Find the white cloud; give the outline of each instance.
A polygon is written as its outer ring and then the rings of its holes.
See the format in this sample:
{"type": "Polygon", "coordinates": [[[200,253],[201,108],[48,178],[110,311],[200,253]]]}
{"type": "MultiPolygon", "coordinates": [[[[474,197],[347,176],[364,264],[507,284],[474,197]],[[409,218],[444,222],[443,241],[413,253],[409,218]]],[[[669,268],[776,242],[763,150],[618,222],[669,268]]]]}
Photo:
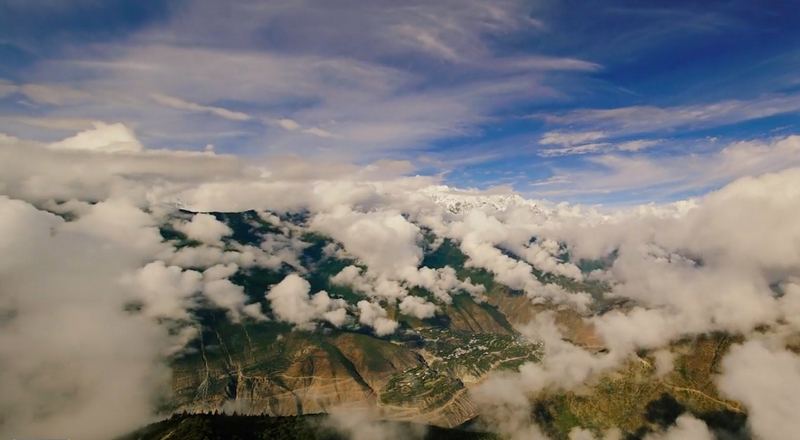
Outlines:
{"type": "Polygon", "coordinates": [[[569,440],[622,440],[622,435],[620,430],[616,428],[609,430],[601,437],[596,437],[593,432],[589,430],[575,427],[571,430],[569,434],[569,440]]]}
{"type": "Polygon", "coordinates": [[[4,80],[0,79],[0,98],[7,96],[14,93],[18,91],[18,86],[11,82],[4,80]]]}
{"type": "Polygon", "coordinates": [[[304,134],[305,133],[311,134],[319,137],[326,138],[330,138],[337,137],[337,136],[325,130],[315,127],[313,127],[303,130],[304,134]]]}
{"type": "Polygon", "coordinates": [[[136,297],[118,282],[120,274],[142,265],[142,250],[129,247],[139,238],[134,232],[126,242],[109,239],[104,231],[95,235],[93,228],[81,227],[66,228],[67,223],[24,202],[0,196],[0,276],[3,280],[0,290],[0,312],[4,317],[0,334],[0,387],[3,391],[0,413],[4,420],[0,432],[3,437],[65,437],[98,440],[119,436],[151,420],[153,399],[162,397],[170,387],[169,370],[164,360],[164,352],[172,345],[165,329],[147,318],[124,313],[124,305],[136,297]],[[96,425],[98,418],[106,421],[96,425]]]}
{"type": "Polygon", "coordinates": [[[293,120],[284,118],[285,119],[282,119],[278,120],[278,124],[282,127],[287,130],[293,131],[297,130],[301,128],[301,125],[294,121],[293,120]]]}
{"type": "Polygon", "coordinates": [[[557,144],[564,145],[568,145],[583,144],[605,138],[607,134],[601,131],[581,132],[550,131],[545,133],[538,143],[545,145],[557,144]]]}
{"type": "Polygon", "coordinates": [[[419,297],[410,295],[407,296],[400,302],[399,307],[400,311],[404,314],[415,317],[420,319],[433,317],[437,310],[437,306],[419,297]]]}
{"type": "Polygon", "coordinates": [[[650,434],[645,437],[645,440],[714,440],[715,436],[711,433],[705,423],[689,415],[682,415],[676,419],[675,426],[669,428],[666,432],[662,433],[650,434]]]}
{"type": "Polygon", "coordinates": [[[620,151],[637,152],[642,150],[659,144],[661,142],[658,140],[634,140],[621,143],[616,146],[620,151]]]}
{"type": "Polygon", "coordinates": [[[406,36],[406,39],[412,47],[418,48],[435,56],[443,58],[452,61],[459,61],[461,58],[454,49],[448,46],[435,36],[423,29],[416,28],[410,25],[399,25],[395,30],[400,34],[406,36]]]}
{"type": "Polygon", "coordinates": [[[24,124],[36,127],[69,131],[73,132],[77,131],[86,130],[93,128],[96,121],[90,119],[80,118],[71,118],[27,117],[18,116],[16,117],[0,117],[0,120],[8,121],[13,124],[24,124]]]}
{"type": "MultiPolygon", "coordinates": [[[[222,11],[211,2],[191,1],[178,14],[133,32],[131,38],[96,47],[89,51],[81,46],[64,58],[43,60],[31,67],[31,76],[44,81],[71,78],[65,85],[92,98],[81,101],[65,101],[72,115],[91,118],[137,118],[136,130],[148,138],[158,133],[175,138],[202,134],[219,138],[220,133],[239,132],[242,148],[269,145],[272,152],[325,156],[348,154],[352,157],[377,156],[376,150],[420,148],[430,140],[469,133],[486,118],[519,102],[566,98],[569,94],[552,89],[562,74],[574,75],[597,70],[599,65],[578,59],[540,55],[521,56],[498,52],[492,42],[494,36],[541,31],[542,23],[532,16],[534,7],[521,0],[504,0],[488,6],[477,0],[414,2],[404,6],[388,2],[377,8],[338,1],[265,7],[252,0],[246,0],[222,11]],[[432,81],[438,74],[436,66],[440,60],[457,60],[465,74],[453,76],[449,82],[432,81]],[[247,120],[267,121],[285,130],[253,128],[247,120]],[[272,39],[281,34],[282,44],[252,45],[253,40],[272,39]],[[218,120],[197,120],[194,111],[219,116],[218,120]],[[235,102],[247,111],[225,109],[223,102],[235,102]],[[397,57],[413,61],[400,65],[388,61],[397,57]],[[264,28],[268,23],[276,33],[265,36],[264,28]],[[321,138],[309,143],[308,133],[321,138]]],[[[48,111],[48,117],[64,109],[48,111]]]]}
{"type": "Polygon", "coordinates": [[[227,119],[238,121],[246,121],[252,118],[245,113],[233,111],[219,107],[202,105],[186,101],[173,97],[155,93],[150,95],[158,103],[175,109],[209,113],[227,119]]]}
{"type": "Polygon", "coordinates": [[[26,84],[19,87],[18,91],[36,103],[55,105],[71,104],[83,100],[87,99],[88,95],[85,93],[63,85],[39,84],[26,84]]]}
{"type": "Polygon", "coordinates": [[[325,421],[325,425],[344,435],[351,440],[394,440],[398,439],[421,440],[424,436],[427,430],[423,424],[402,424],[380,421],[378,411],[367,409],[357,409],[341,407],[332,409],[329,416],[325,421]]]}
{"type": "Polygon", "coordinates": [[[705,104],[669,107],[638,106],[609,109],[586,109],[576,110],[563,115],[547,115],[543,118],[551,123],[575,125],[582,124],[614,134],[646,133],[667,131],[674,128],[686,126],[694,128],[707,128],[766,117],[800,110],[800,104],[794,95],[765,95],[748,101],[736,100],[728,100],[705,104]]]}
{"type": "Polygon", "coordinates": [[[138,270],[134,276],[128,282],[144,305],[144,311],[147,316],[158,318],[169,318],[179,320],[190,320],[191,316],[188,310],[195,307],[196,300],[194,296],[203,286],[201,273],[194,271],[183,271],[181,267],[173,266],[167,267],[163,262],[159,261],[149,264],[138,270]]]}
{"type": "Polygon", "coordinates": [[[538,155],[542,157],[553,157],[571,155],[593,153],[604,150],[611,145],[608,143],[593,143],[589,144],[585,144],[574,146],[552,149],[547,149],[539,150],[538,155]]]}
{"type": "Polygon", "coordinates": [[[343,244],[348,253],[354,255],[371,270],[379,274],[394,274],[406,267],[417,267],[422,259],[422,251],[417,243],[421,238],[419,228],[405,219],[400,212],[388,210],[365,213],[357,212],[346,206],[338,206],[328,213],[321,213],[314,216],[310,223],[310,229],[325,233],[343,244]],[[389,248],[393,252],[386,252],[389,248]]]}
{"type": "Polygon", "coordinates": [[[800,429],[800,421],[797,417],[795,409],[800,405],[800,358],[793,353],[780,349],[771,349],[758,341],[751,341],[742,345],[734,346],[722,362],[722,374],[716,381],[721,392],[728,397],[742,402],[748,411],[748,424],[757,438],[767,440],[793,438],[800,429]]]}
{"type": "Polygon", "coordinates": [[[245,295],[243,287],[234,284],[226,279],[237,272],[239,268],[236,264],[232,263],[227,265],[220,264],[206,269],[203,273],[203,293],[214,305],[227,311],[231,321],[238,323],[241,319],[242,315],[250,317],[258,321],[266,321],[267,317],[263,313],[261,309],[261,305],[257,303],[246,305],[249,298],[245,295]]]}
{"type": "MultiPolygon", "coordinates": [[[[141,378],[192,335],[190,330],[170,339],[148,317],[188,320],[201,300],[227,310],[231,319],[265,319],[257,304],[248,304],[242,289],[227,279],[241,267],[295,265],[306,244],[288,235],[267,234],[260,247],[231,244],[224,250],[217,245],[231,229],[204,213],[178,227],[207,244],[175,251],[162,241],[158,229],[170,211],[159,202],[174,198],[208,210],[255,208],[309,208],[311,228],[340,242],[327,251],[356,257],[368,270],[348,266],[330,281],[349,284],[368,297],[349,312],[345,302],[320,291],[311,296],[309,283],[294,273],[266,293],[276,318],[308,330],[322,320],[341,327],[354,317],[383,337],[400,328],[380,304],[399,305],[399,312],[426,318],[460,289],[480,296],[482,288],[459,281],[452,268],[422,269],[421,225],[456,240],[472,266],[489,269],[497,280],[522,291],[532,300],[585,310],[592,298],[538,282],[533,268],[581,279],[577,266],[557,259],[565,243],[572,259],[602,256],[617,249],[617,260],[602,275],[613,287],[609,296],[631,298],[637,305],[586,319],[610,351],[593,355],[565,341],[553,321],[543,314],[525,332],[530,339],[545,341],[543,363],[523,365],[518,374],[500,374],[475,391],[479,404],[529,416],[529,396],[544,390],[575,389],[624,363],[637,347],[658,349],[676,338],[720,330],[755,338],[753,329],[768,324],[764,343],[748,342],[725,358],[719,389],[746,405],[762,437],[780,436],[770,430],[784,414],[772,410],[788,397],[770,391],[778,381],[757,382],[759,389],[743,383],[752,375],[775,375],[792,391],[798,359],[781,348],[783,335],[798,328],[800,262],[799,231],[794,220],[800,216],[800,168],[743,179],[698,199],[669,206],[646,206],[606,216],[562,204],[544,212],[523,204],[501,212],[475,210],[467,214],[449,214],[416,189],[431,182],[384,176],[404,164],[379,164],[360,173],[352,167],[288,160],[274,164],[266,177],[233,158],[206,153],[135,151],[58,150],[4,136],[0,142],[0,192],[79,215],[76,221],[64,222],[21,201],[0,200],[0,275],[18,290],[0,286],[0,309],[18,302],[30,307],[28,318],[54,333],[86,315],[69,307],[73,301],[110,318],[91,323],[86,331],[101,334],[110,329],[108,346],[101,344],[102,381],[110,381],[112,344],[131,343],[139,350],[132,375],[141,378]],[[135,299],[142,303],[144,316],[123,315],[118,310],[135,299]],[[43,323],[35,320],[63,307],[71,312],[62,319],[43,323]],[[422,287],[434,293],[431,301],[408,294],[410,287],[422,287]],[[777,299],[769,286],[780,282],[785,295],[777,299]],[[41,266],[53,271],[55,278],[37,277],[41,266]],[[216,182],[206,182],[208,170],[218,170],[216,182]],[[121,334],[144,328],[142,335],[121,334]],[[521,256],[510,258],[500,248],[521,256]],[[203,273],[185,268],[207,268],[203,273]]],[[[0,336],[0,356],[20,358],[6,378],[16,397],[28,393],[18,375],[49,360],[48,353],[22,354],[22,343],[11,333],[0,336]]],[[[795,151],[797,139],[790,137],[767,144],[739,144],[720,154],[733,164],[781,151],[795,151]]],[[[706,435],[705,427],[689,418],[656,439],[706,435]]],[[[150,389],[137,395],[131,420],[141,423],[150,389]]],[[[50,349],[45,335],[32,325],[21,334],[50,349]]],[[[671,369],[671,354],[656,352],[658,375],[671,369]]],[[[111,398],[72,375],[70,379],[103,397],[103,406],[111,398]]],[[[540,435],[534,426],[511,424],[529,435],[540,435]]],[[[72,365],[66,352],[57,352],[56,364],[72,365]]],[[[108,144],[101,128],[90,145],[108,144]]],[[[279,219],[263,214],[272,224],[289,228],[279,219]]],[[[780,154],[763,163],[778,166],[780,154]]],[[[79,347],[70,339],[64,346],[79,347]]]]}
{"type": "Polygon", "coordinates": [[[357,303],[357,306],[360,312],[359,318],[359,322],[364,325],[372,327],[378,336],[384,336],[394,333],[399,325],[396,321],[387,318],[387,312],[377,303],[362,300],[357,303]]]}
{"type": "Polygon", "coordinates": [[[188,238],[196,240],[209,245],[221,245],[221,239],[232,234],[233,230],[224,223],[217,220],[213,215],[202,213],[194,214],[190,222],[178,222],[174,225],[176,230],[184,233],[188,238]]]}
{"type": "Polygon", "coordinates": [[[544,134],[539,143],[543,145],[547,145],[558,144],[563,146],[558,148],[551,148],[539,150],[537,154],[542,157],[553,157],[614,151],[631,152],[637,152],[653,146],[659,144],[661,140],[644,139],[621,141],[621,142],[608,139],[609,134],[602,131],[572,132],[556,131],[552,131],[544,134]],[[605,140],[602,142],[594,142],[602,139],[605,140]]]}
{"type": "Polygon", "coordinates": [[[335,325],[340,326],[346,322],[346,301],[339,299],[331,299],[327,292],[321,291],[309,297],[310,284],[294,273],[286,277],[279,283],[271,288],[266,297],[270,302],[275,315],[281,320],[295,324],[300,329],[312,329],[314,321],[325,320],[335,325]]]}
{"type": "Polygon", "coordinates": [[[526,261],[512,258],[504,254],[497,246],[502,245],[507,246],[542,266],[542,270],[549,270],[570,276],[579,276],[572,264],[564,265],[541,253],[544,250],[537,245],[532,247],[527,243],[534,234],[532,230],[517,226],[510,226],[503,223],[497,217],[478,210],[472,210],[461,219],[454,222],[446,228],[439,228],[445,235],[460,241],[460,248],[469,258],[466,265],[485,269],[494,274],[496,280],[516,290],[524,291],[530,299],[550,300],[560,303],[570,304],[579,309],[584,309],[592,300],[588,294],[580,292],[571,293],[554,284],[542,285],[533,274],[533,266],[526,261]]]}
{"type": "Polygon", "coordinates": [[[421,287],[431,292],[437,300],[450,304],[452,301],[451,295],[465,291],[475,298],[480,299],[485,291],[485,288],[481,285],[473,285],[470,280],[461,281],[457,278],[455,270],[447,265],[443,268],[434,270],[427,267],[423,267],[416,269],[409,268],[403,271],[400,276],[410,287],[421,287]]]}
{"type": "Polygon", "coordinates": [[[656,377],[662,378],[674,370],[674,361],[677,356],[669,350],[665,349],[663,350],[659,350],[654,353],[655,363],[655,373],[656,377]]]}
{"type": "Polygon", "coordinates": [[[141,143],[137,140],[132,130],[120,123],[112,124],[107,124],[100,122],[94,122],[94,128],[81,132],[70,138],[51,144],[50,148],[57,150],[82,150],[102,152],[141,152],[144,148],[141,143]]]}
{"type": "Polygon", "coordinates": [[[554,172],[563,177],[562,182],[556,182],[543,191],[534,191],[536,195],[547,196],[599,192],[608,194],[635,190],[659,197],[665,197],[682,191],[702,189],[725,184],[740,177],[778,171],[800,164],[800,137],[795,135],[773,139],[736,142],[709,153],[654,158],[641,155],[629,156],[606,154],[588,159],[594,167],[578,171],[555,168],[554,172]]]}

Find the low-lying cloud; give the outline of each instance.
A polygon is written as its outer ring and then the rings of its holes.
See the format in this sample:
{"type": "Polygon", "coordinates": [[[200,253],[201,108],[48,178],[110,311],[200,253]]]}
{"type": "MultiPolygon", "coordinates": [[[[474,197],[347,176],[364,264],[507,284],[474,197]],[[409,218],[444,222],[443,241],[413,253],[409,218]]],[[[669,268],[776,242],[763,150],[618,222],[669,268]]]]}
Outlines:
{"type": "MultiPolygon", "coordinates": [[[[308,178],[314,163],[273,173],[268,162],[248,164],[235,157],[206,153],[147,150],[125,126],[101,125],[60,143],[47,145],[6,137],[0,144],[0,342],[3,435],[58,436],[93,439],[109,438],[150,421],[157,403],[170,392],[168,360],[196,332],[194,311],[209,304],[226,312],[230,320],[282,320],[301,330],[313,330],[321,323],[334,326],[363,325],[381,337],[403,330],[386,308],[417,318],[433,318],[461,291],[480,299],[485,287],[457,278],[453,268],[422,268],[426,229],[450,240],[468,257],[466,266],[490,271],[497,281],[524,294],[533,303],[567,307],[583,313],[607,352],[593,354],[565,340],[552,316],[543,312],[521,330],[528,338],[545,342],[543,362],[524,364],[518,372],[493,375],[472,394],[499,431],[520,438],[546,438],[528,419],[530,398],[540,392],[574,390],[623,365],[640,348],[656,350],[680,338],[715,332],[740,334],[745,342],[732,348],[722,361],[722,372],[714,379],[724,397],[740,401],[749,414],[749,428],[758,439],[789,438],[793,432],[800,358],[785,346],[800,329],[800,226],[800,170],[792,169],[742,179],[690,202],[601,214],[578,207],[513,205],[502,211],[486,206],[456,214],[446,210],[421,191],[436,179],[358,171],[346,164],[326,166],[326,179],[308,178]],[[349,287],[364,298],[352,306],[324,291],[312,291],[299,256],[309,245],[274,213],[307,211],[309,229],[335,240],[323,252],[356,262],[330,277],[331,284],[349,287]],[[260,244],[228,243],[231,228],[211,215],[174,216],[176,204],[198,212],[253,210],[279,232],[264,233],[260,244]],[[587,293],[540,282],[539,271],[577,281],[589,278],[606,280],[609,299],[630,299],[634,305],[597,316],[588,314],[596,299],[587,293]],[[272,312],[268,313],[229,279],[239,271],[257,268],[289,271],[263,294],[272,312]],[[167,222],[197,245],[177,249],[163,240],[158,228],[167,222]],[[579,269],[578,260],[604,258],[614,251],[614,262],[588,275],[579,269]],[[430,291],[431,297],[413,295],[415,287],[430,291]]],[[[685,416],[667,431],[653,434],[647,439],[712,438],[702,421],[685,416]]],[[[667,351],[656,356],[657,375],[671,370],[674,360],[667,351]]],[[[575,429],[572,439],[594,439],[598,434],[575,429]]],[[[397,164],[380,163],[375,169],[398,170],[397,164]]]]}

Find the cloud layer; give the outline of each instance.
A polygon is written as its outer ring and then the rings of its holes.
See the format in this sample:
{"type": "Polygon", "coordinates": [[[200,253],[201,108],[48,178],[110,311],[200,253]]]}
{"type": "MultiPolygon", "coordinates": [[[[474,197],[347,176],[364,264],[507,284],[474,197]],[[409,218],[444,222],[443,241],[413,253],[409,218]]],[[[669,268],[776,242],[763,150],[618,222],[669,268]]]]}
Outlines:
{"type": "MultiPolygon", "coordinates": [[[[693,201],[603,214],[576,207],[512,203],[500,210],[489,203],[458,214],[446,210],[422,190],[436,181],[354,168],[346,164],[325,164],[326,178],[310,177],[319,165],[312,162],[284,170],[267,161],[252,163],[210,152],[167,151],[117,145],[142,145],[127,127],[100,125],[53,145],[5,137],[0,148],[4,173],[0,173],[0,273],[4,280],[0,298],[0,357],[6,366],[0,380],[11,397],[0,410],[16,422],[2,426],[5,432],[107,438],[146,422],[169,385],[168,359],[195,335],[194,310],[210,305],[225,312],[231,321],[275,319],[293,324],[297,330],[314,330],[321,322],[334,327],[365,326],[381,337],[403,330],[387,309],[420,319],[436,316],[461,291],[480,299],[484,288],[457,278],[453,268],[420,268],[425,246],[440,246],[447,237],[467,256],[466,266],[487,270],[497,281],[523,293],[532,303],[571,308],[581,313],[609,351],[594,355],[565,340],[550,314],[542,313],[522,331],[530,338],[544,342],[545,356],[541,364],[524,364],[518,372],[493,376],[473,394],[502,432],[543,438],[539,429],[525,421],[530,397],[545,390],[573,390],[622,365],[640,348],[658,349],[680,338],[721,331],[741,335],[745,341],[726,354],[716,383],[724,396],[742,402],[750,416],[750,430],[761,439],[784,438],[792,432],[792,387],[798,378],[798,356],[785,348],[799,330],[800,229],[795,225],[800,203],[800,171],[793,169],[744,178],[693,201]],[[280,213],[306,211],[308,229],[334,239],[323,252],[354,262],[330,278],[333,285],[348,286],[364,298],[351,305],[325,291],[312,291],[299,256],[310,244],[291,232],[296,227],[265,210],[280,213]],[[258,210],[257,216],[274,228],[255,244],[230,243],[231,228],[210,214],[177,215],[174,204],[201,211],[258,210]],[[597,316],[589,313],[597,298],[540,281],[537,272],[573,280],[602,279],[611,287],[606,299],[630,299],[634,305],[597,316]],[[267,312],[229,278],[250,267],[289,271],[263,294],[267,312]],[[177,249],[163,240],[158,228],[167,222],[197,245],[177,249]],[[596,259],[615,253],[613,263],[588,275],[575,264],[581,258],[596,259]],[[111,421],[103,430],[87,431],[87,418],[101,414],[111,421]],[[428,229],[440,238],[432,245],[425,242],[428,229]],[[427,289],[431,296],[413,294],[415,288],[427,289]],[[208,169],[215,170],[214,181],[207,181],[208,169]]],[[[652,439],[709,438],[703,422],[687,417],[652,439]]],[[[672,361],[667,353],[657,356],[658,369],[670,370],[672,361]]],[[[373,169],[393,170],[394,164],[379,163],[373,169]]],[[[591,438],[589,432],[574,431],[574,438],[591,438]]],[[[791,148],[795,138],[787,138],[781,148],[791,148]]]]}

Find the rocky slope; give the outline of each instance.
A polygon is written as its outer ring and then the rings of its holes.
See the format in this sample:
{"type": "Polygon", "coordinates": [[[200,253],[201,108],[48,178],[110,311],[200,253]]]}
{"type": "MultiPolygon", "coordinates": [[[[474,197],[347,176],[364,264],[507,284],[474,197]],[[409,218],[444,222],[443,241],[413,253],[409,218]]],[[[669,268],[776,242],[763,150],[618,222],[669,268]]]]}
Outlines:
{"type": "Polygon", "coordinates": [[[422,322],[415,323],[418,327],[413,338],[386,340],[365,334],[338,331],[314,332],[293,331],[274,323],[250,323],[230,324],[221,319],[197,341],[197,351],[175,361],[173,410],[199,412],[230,408],[245,412],[278,416],[321,413],[338,406],[366,407],[377,405],[387,418],[399,420],[414,420],[446,427],[456,426],[476,416],[477,412],[466,389],[507,360],[534,359],[538,348],[534,346],[517,346],[512,331],[469,297],[459,299],[459,306],[450,306],[453,319],[451,327],[438,327],[422,322]],[[496,353],[445,358],[462,345],[480,339],[497,342],[496,353]]]}

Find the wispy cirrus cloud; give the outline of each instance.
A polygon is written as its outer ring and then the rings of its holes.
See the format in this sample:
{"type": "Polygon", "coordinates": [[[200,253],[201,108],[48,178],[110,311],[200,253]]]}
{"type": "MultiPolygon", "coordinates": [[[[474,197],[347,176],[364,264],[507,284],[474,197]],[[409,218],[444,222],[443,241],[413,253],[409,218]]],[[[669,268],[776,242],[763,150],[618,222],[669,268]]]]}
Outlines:
{"type": "Polygon", "coordinates": [[[185,101],[177,98],[156,93],[150,95],[157,103],[176,109],[197,112],[207,112],[223,118],[238,121],[245,121],[251,119],[250,115],[240,112],[232,111],[224,108],[212,106],[202,105],[195,103],[185,101]]]}
{"type": "MultiPolygon", "coordinates": [[[[800,110],[792,80],[796,75],[795,28],[776,7],[766,6],[756,11],[736,5],[628,5],[619,3],[588,5],[567,15],[561,2],[459,0],[355,3],[345,0],[270,1],[244,0],[224,5],[211,0],[187,0],[176,5],[159,0],[148,6],[129,0],[120,0],[126,7],[111,8],[102,1],[81,1],[79,14],[69,8],[48,6],[46,15],[17,3],[0,22],[0,47],[0,96],[0,130],[13,135],[52,140],[93,120],[126,124],[151,146],[202,150],[208,143],[227,153],[270,157],[290,153],[325,159],[375,160],[386,157],[413,161],[425,172],[472,176],[487,183],[502,172],[491,167],[513,167],[516,174],[539,181],[570,167],[595,168],[597,155],[657,157],[694,154],[703,137],[717,136],[728,141],[758,137],[733,126],[791,114],[800,110]],[[24,29],[43,29],[37,37],[24,29]],[[740,43],[752,37],[759,45],[740,43]],[[784,46],[769,48],[779,38],[784,46]],[[760,28],[777,30],[765,36],[760,28]]],[[[775,125],[786,126],[792,122],[775,118],[775,125]]]]}
{"type": "Polygon", "coordinates": [[[543,145],[559,144],[564,145],[582,144],[591,141],[595,141],[607,137],[606,133],[601,131],[581,132],[550,131],[550,132],[545,133],[539,143],[543,145]]]}
{"type": "Polygon", "coordinates": [[[788,167],[800,165],[800,136],[794,135],[775,139],[734,142],[720,149],[701,154],[679,155],[658,158],[642,155],[603,154],[587,158],[590,166],[577,169],[557,167],[553,170],[557,177],[534,182],[532,186],[547,187],[542,190],[534,190],[530,194],[540,197],[584,197],[591,194],[603,194],[619,197],[635,192],[643,199],[667,199],[683,192],[707,191],[744,176],[755,175],[779,171],[788,167]]]}
{"type": "Polygon", "coordinates": [[[42,82],[68,76],[70,88],[93,96],[92,101],[73,106],[66,102],[48,111],[47,117],[119,120],[135,126],[143,138],[155,138],[148,133],[174,132],[176,139],[187,139],[186,131],[249,132],[227,146],[232,149],[260,148],[265,154],[290,151],[306,154],[383,155],[388,149],[406,153],[442,139],[480,133],[482,123],[520,104],[567,97],[549,78],[590,74],[601,68],[597,63],[566,56],[502,50],[493,43],[496,37],[540,34],[545,29],[524,0],[505,0],[488,5],[475,1],[412,2],[401,4],[386,2],[353,6],[321,1],[272,3],[245,1],[226,6],[224,14],[216,2],[192,0],[180,12],[131,34],[129,39],[95,45],[91,51],[72,50],[68,56],[37,62],[30,71],[42,82]],[[456,71],[447,65],[454,63],[459,66],[456,71]],[[309,135],[318,139],[309,145],[309,135]]]}
{"type": "Polygon", "coordinates": [[[548,114],[535,115],[551,124],[587,127],[594,130],[605,130],[611,135],[672,132],[681,128],[691,129],[710,128],[778,115],[800,111],[800,100],[794,95],[779,94],[763,96],[748,100],[725,100],[703,104],[666,107],[646,106],[636,106],[605,109],[580,109],[558,115],[548,114]]]}
{"type": "Polygon", "coordinates": [[[629,152],[638,152],[659,144],[661,140],[655,139],[613,140],[607,139],[609,133],[602,131],[571,132],[567,131],[551,131],[545,133],[539,141],[540,145],[561,145],[561,147],[540,149],[537,154],[541,157],[552,157],[587,154],[592,153],[605,153],[614,151],[629,152]]]}
{"type": "Polygon", "coordinates": [[[569,146],[558,148],[544,149],[539,151],[538,155],[542,157],[553,157],[571,155],[593,153],[607,150],[607,148],[612,144],[608,143],[589,143],[585,144],[581,144],[576,146],[569,146]]]}

